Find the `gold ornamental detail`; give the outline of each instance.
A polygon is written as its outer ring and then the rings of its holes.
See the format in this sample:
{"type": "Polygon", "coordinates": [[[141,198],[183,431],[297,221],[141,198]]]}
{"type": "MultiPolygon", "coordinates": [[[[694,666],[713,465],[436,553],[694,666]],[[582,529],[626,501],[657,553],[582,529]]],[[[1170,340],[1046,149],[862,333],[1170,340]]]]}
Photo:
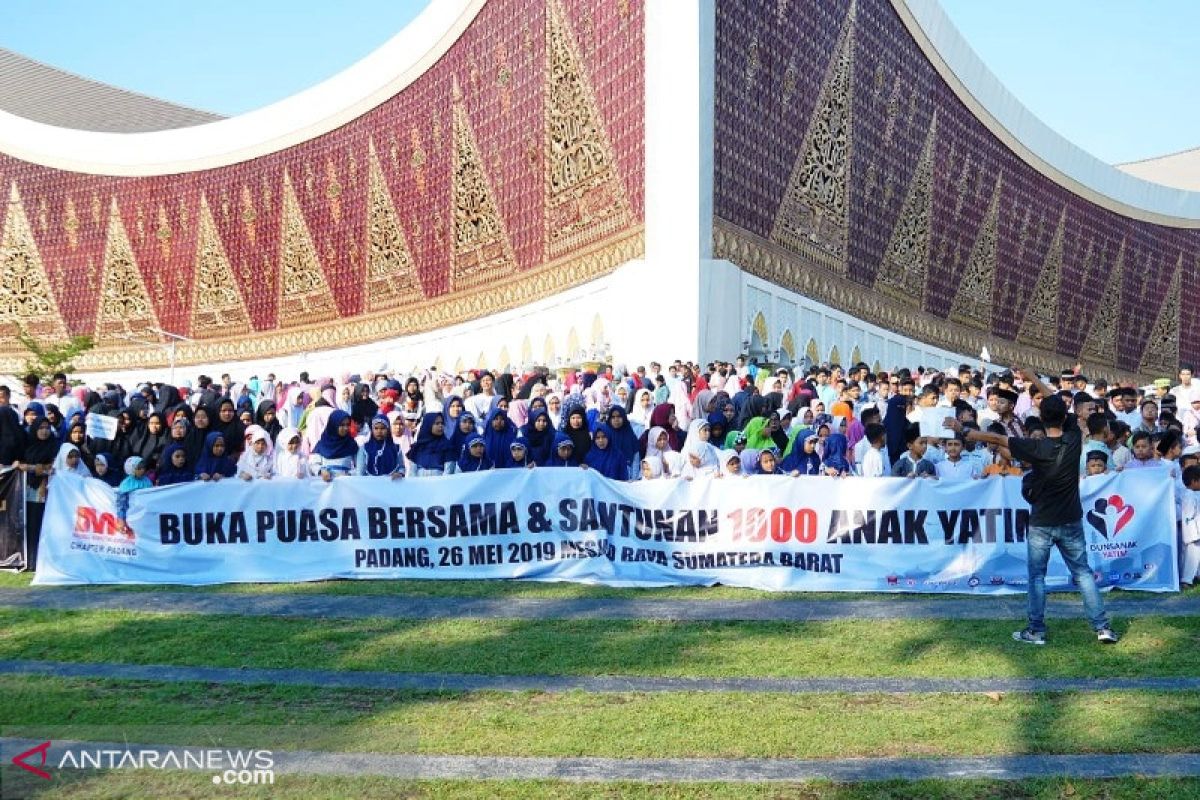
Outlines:
{"type": "Polygon", "coordinates": [[[418,301],[424,297],[414,261],[385,180],[373,140],[369,144],[367,239],[366,246],[366,302],[368,311],[372,312],[395,307],[407,302],[418,301]]]}
{"type": "Polygon", "coordinates": [[[244,333],[251,330],[251,320],[227,255],[216,229],[216,224],[206,197],[202,194],[200,200],[200,218],[195,263],[191,326],[191,335],[197,338],[208,338],[227,335],[230,331],[244,333]]]}
{"type": "Polygon", "coordinates": [[[547,85],[545,94],[546,168],[546,236],[544,262],[564,255],[590,240],[596,240],[628,227],[631,221],[631,213],[624,184],[615,167],[615,160],[590,83],[586,75],[566,18],[558,0],[548,0],[546,12],[547,85]]]}
{"type": "MultiPolygon", "coordinates": [[[[1071,356],[1002,339],[979,330],[938,317],[849,281],[845,277],[727,221],[718,219],[714,226],[714,257],[729,260],[747,272],[837,309],[932,346],[964,354],[977,353],[986,345],[994,362],[1025,365],[1044,373],[1056,373],[1071,356]]],[[[1118,370],[1111,361],[1088,371],[1089,376],[1116,379],[1141,380],[1148,376],[1118,370]]]]}
{"type": "Polygon", "coordinates": [[[1023,344],[1048,350],[1056,350],[1059,321],[1058,309],[1063,260],[1064,235],[1067,209],[1065,205],[1060,213],[1060,218],[1017,336],[1017,341],[1023,344]]]}
{"type": "Polygon", "coordinates": [[[1178,259],[1167,294],[1146,344],[1139,367],[1139,371],[1164,376],[1173,375],[1178,368],[1179,361],[1181,295],[1181,276],[1183,269],[1183,253],[1178,259]]]}
{"type": "Polygon", "coordinates": [[[848,176],[851,160],[852,102],[853,90],[855,3],[852,1],[825,77],[815,110],[802,144],[774,223],[771,240],[814,260],[831,270],[845,275],[847,269],[848,205],[848,176]]]}
{"type": "MultiPolygon", "coordinates": [[[[176,350],[176,364],[183,365],[262,358],[351,346],[421,333],[465,322],[532,303],[609,274],[623,263],[645,257],[645,238],[641,225],[572,255],[527,272],[510,274],[491,284],[472,291],[412,304],[401,314],[391,310],[322,324],[309,324],[290,329],[179,344],[176,350]]],[[[157,350],[130,347],[110,341],[80,357],[76,363],[81,371],[140,369],[166,365],[166,357],[157,350]]],[[[20,370],[23,354],[7,350],[0,359],[0,371],[20,370]]]]}
{"type": "Polygon", "coordinates": [[[933,116],[923,149],[906,197],[903,203],[875,280],[875,288],[896,300],[918,309],[923,308],[926,294],[931,236],[933,170],[937,123],[936,111],[933,116]]]}
{"type": "Polygon", "coordinates": [[[289,173],[285,169],[283,184],[283,211],[281,223],[279,303],[278,308],[277,327],[284,328],[307,323],[334,319],[337,314],[336,305],[322,269],[318,253],[300,207],[289,173]]]}
{"type": "Polygon", "coordinates": [[[7,213],[0,242],[0,335],[10,339],[23,329],[36,339],[61,340],[66,339],[66,331],[26,213],[15,180],[10,187],[7,213]]]}
{"type": "Polygon", "coordinates": [[[508,234],[496,203],[494,190],[486,172],[460,89],[455,81],[453,89],[453,165],[452,188],[453,239],[450,289],[454,291],[480,286],[515,271],[517,264],[508,234]]]}
{"type": "Polygon", "coordinates": [[[154,309],[136,260],[115,196],[111,201],[103,265],[101,292],[96,325],[96,339],[101,340],[115,338],[131,334],[143,334],[148,328],[159,327],[154,309]]]}
{"type": "Polygon", "coordinates": [[[998,222],[1003,179],[1001,175],[997,179],[989,207],[968,260],[966,270],[952,301],[950,317],[953,321],[989,332],[992,326],[992,314],[998,247],[998,222]]]}
{"type": "Polygon", "coordinates": [[[1116,359],[1116,336],[1123,296],[1123,278],[1126,242],[1123,237],[1115,262],[1100,298],[1090,329],[1084,343],[1080,356],[1081,361],[1106,365],[1114,363],[1116,359]]]}

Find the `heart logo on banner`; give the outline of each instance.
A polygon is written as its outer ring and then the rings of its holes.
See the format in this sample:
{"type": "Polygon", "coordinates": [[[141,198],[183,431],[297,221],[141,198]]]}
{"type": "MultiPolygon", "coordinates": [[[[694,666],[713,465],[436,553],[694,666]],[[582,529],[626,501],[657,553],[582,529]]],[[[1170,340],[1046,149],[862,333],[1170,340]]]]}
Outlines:
{"type": "Polygon", "coordinates": [[[1114,494],[1107,498],[1099,498],[1094,502],[1093,509],[1087,513],[1087,521],[1106,539],[1118,536],[1124,527],[1128,525],[1135,515],[1135,508],[1130,504],[1126,503],[1120,495],[1114,494]]]}

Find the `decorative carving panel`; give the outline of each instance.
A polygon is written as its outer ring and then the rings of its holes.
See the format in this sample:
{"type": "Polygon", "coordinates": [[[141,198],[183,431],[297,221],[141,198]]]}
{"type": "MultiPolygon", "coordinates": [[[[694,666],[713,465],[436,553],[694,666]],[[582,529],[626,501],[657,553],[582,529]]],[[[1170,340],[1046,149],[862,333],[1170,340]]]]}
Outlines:
{"type": "Polygon", "coordinates": [[[850,313],[878,312],[885,327],[958,352],[1024,353],[1056,371],[1088,349],[1088,373],[1135,374],[1156,350],[1163,317],[1178,316],[1180,358],[1200,361],[1200,307],[1181,298],[1178,315],[1169,306],[1170,287],[1182,251],[1185,288],[1200,262],[1200,230],[1171,228],[1131,219],[1071,193],[1013,153],[967,108],[930,63],[888,0],[801,0],[781,3],[723,0],[715,6],[714,227],[774,245],[747,251],[729,241],[726,256],[746,270],[809,296],[850,313]],[[845,96],[845,136],[829,137],[830,98],[836,84],[845,96]],[[835,256],[838,230],[846,230],[844,251],[835,256]],[[809,180],[839,174],[842,181],[809,180]],[[809,157],[817,139],[821,157],[809,157]]]}
{"type": "MultiPolygon", "coordinates": [[[[30,329],[100,334],[100,345],[81,365],[145,365],[163,356],[115,337],[149,323],[205,341],[177,346],[178,363],[248,357],[360,343],[455,324],[534,301],[609,273],[622,262],[641,256],[644,195],[643,4],[548,0],[490,0],[445,55],[405,89],[351,122],[317,139],[249,161],[194,173],[125,178],[58,171],[0,154],[0,180],[16,186],[30,234],[22,251],[44,270],[43,297],[58,309],[53,315],[41,304],[30,329]]],[[[0,342],[0,367],[19,364],[20,353],[0,342]]]]}

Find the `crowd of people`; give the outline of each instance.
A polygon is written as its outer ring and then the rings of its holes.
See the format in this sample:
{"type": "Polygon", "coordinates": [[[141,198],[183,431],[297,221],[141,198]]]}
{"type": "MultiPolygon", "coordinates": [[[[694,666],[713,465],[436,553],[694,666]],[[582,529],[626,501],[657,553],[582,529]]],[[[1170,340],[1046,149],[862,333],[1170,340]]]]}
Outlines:
{"type": "Polygon", "coordinates": [[[1163,378],[1144,388],[1092,381],[1075,369],[1042,381],[965,365],[947,372],[921,368],[874,373],[865,364],[766,369],[741,356],[733,361],[570,372],[562,381],[545,369],[449,375],[430,370],[403,375],[365,373],[279,381],[273,373],[236,383],[228,375],[175,386],[165,384],[73,386],[60,373],[45,387],[34,374],[23,378],[20,396],[0,385],[0,465],[25,470],[30,503],[43,502],[51,476],[70,471],[116,488],[120,512],[134,490],[194,481],[293,479],[332,480],[348,474],[396,479],[496,469],[583,468],[615,481],[743,477],[756,475],[896,477],[956,482],[1027,473],[1030,467],[1000,443],[1006,437],[1037,439],[1046,435],[1038,407],[1049,392],[1066,402],[1070,425],[1085,438],[1078,469],[1081,477],[1133,469],[1157,468],[1174,484],[1182,530],[1184,582],[1194,581],[1200,565],[1200,382],[1184,364],[1177,383],[1163,378]],[[93,415],[110,418],[105,426],[88,424],[93,415]],[[942,420],[939,430],[930,431],[928,419],[942,420]]]}

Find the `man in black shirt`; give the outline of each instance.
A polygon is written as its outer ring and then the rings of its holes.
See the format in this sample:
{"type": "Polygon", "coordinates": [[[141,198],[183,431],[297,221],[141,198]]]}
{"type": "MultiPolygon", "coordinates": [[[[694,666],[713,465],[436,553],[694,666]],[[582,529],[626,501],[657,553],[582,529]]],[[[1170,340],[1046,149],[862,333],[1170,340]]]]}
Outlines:
{"type": "MultiPolygon", "coordinates": [[[[1056,545],[1081,592],[1086,614],[1101,643],[1112,644],[1119,638],[1112,630],[1087,557],[1082,522],[1083,515],[1079,491],[1079,465],[1083,437],[1074,419],[1068,416],[1065,402],[1029,370],[1021,370],[1022,376],[1043,394],[1039,412],[1047,433],[1044,439],[1017,438],[972,430],[967,432],[967,440],[997,445],[1008,450],[1014,460],[1030,464],[1033,470],[1023,478],[1022,494],[1030,504],[1031,512],[1026,540],[1028,563],[1028,626],[1012,635],[1015,640],[1038,645],[1045,644],[1045,577],[1051,550],[1056,545]]],[[[947,426],[957,426],[957,421],[948,421],[947,426]]]]}

